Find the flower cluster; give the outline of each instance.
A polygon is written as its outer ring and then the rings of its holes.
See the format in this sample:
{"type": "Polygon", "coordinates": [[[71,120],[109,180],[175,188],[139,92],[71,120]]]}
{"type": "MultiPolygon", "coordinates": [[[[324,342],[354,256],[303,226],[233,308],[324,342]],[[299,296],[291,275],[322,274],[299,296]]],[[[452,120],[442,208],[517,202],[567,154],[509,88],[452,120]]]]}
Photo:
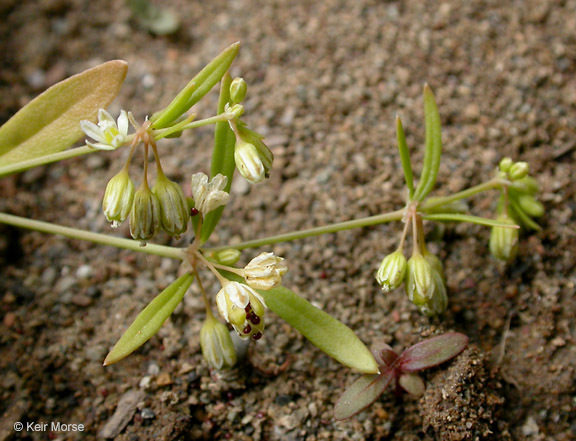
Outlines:
{"type": "MultiPolygon", "coordinates": [[[[497,209],[496,221],[512,226],[519,225],[528,229],[539,230],[540,226],[531,218],[540,217],[544,214],[544,207],[536,198],[539,188],[536,180],[529,175],[529,168],[527,162],[515,162],[510,158],[504,158],[499,165],[499,176],[503,179],[508,180],[511,184],[503,188],[497,209]]],[[[519,232],[517,228],[499,227],[492,227],[489,245],[491,253],[497,259],[508,262],[512,261],[517,256],[518,248],[519,232]]]]}
{"type": "Polygon", "coordinates": [[[108,221],[115,227],[130,217],[130,232],[133,238],[144,242],[150,239],[160,230],[177,237],[187,230],[190,216],[185,196],[180,186],[166,177],[162,170],[154,142],[149,132],[149,123],[139,128],[131,114],[122,111],[117,124],[107,111],[100,109],[98,115],[98,125],[87,121],[82,121],[81,126],[85,133],[100,142],[94,144],[88,141],[86,142],[94,148],[109,150],[119,147],[126,141],[129,120],[137,130],[133,139],[133,150],[138,142],[143,141],[148,152],[148,145],[152,146],[156,158],[157,170],[157,178],[155,184],[151,190],[147,181],[147,157],[145,160],[143,182],[137,190],[129,175],[128,170],[133,151],[121,171],[108,182],[102,204],[103,211],[108,221]]]}
{"type": "Polygon", "coordinates": [[[216,301],[219,313],[227,322],[231,324],[242,339],[252,338],[254,340],[260,340],[264,327],[264,321],[263,317],[266,305],[262,296],[256,290],[269,290],[281,283],[282,276],[287,272],[287,268],[283,262],[282,258],[270,253],[262,253],[250,261],[242,271],[246,284],[234,281],[224,280],[221,288],[216,297],[216,301]]]}

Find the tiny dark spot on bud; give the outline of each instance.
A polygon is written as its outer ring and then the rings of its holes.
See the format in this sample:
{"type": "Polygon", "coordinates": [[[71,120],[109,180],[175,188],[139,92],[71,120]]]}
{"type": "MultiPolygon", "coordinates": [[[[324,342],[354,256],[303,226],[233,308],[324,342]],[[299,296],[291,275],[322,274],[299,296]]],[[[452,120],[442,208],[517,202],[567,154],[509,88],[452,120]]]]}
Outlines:
{"type": "Polygon", "coordinates": [[[265,173],[265,177],[267,180],[270,176],[270,174],[269,173],[265,173]]]}
{"type": "Polygon", "coordinates": [[[261,339],[262,335],[262,333],[260,332],[258,332],[253,335],[252,334],[252,339],[256,341],[260,339],[261,339]]]}
{"type": "Polygon", "coordinates": [[[247,326],[243,329],[243,333],[246,334],[251,334],[249,333],[253,330],[252,329],[250,325],[245,325],[247,326]]]}
{"type": "Polygon", "coordinates": [[[190,213],[191,216],[195,216],[199,214],[199,212],[196,208],[192,207],[194,208],[191,208],[190,213]]]}
{"type": "Polygon", "coordinates": [[[249,303],[245,308],[245,312],[248,313],[251,311],[251,306],[249,303]]]}

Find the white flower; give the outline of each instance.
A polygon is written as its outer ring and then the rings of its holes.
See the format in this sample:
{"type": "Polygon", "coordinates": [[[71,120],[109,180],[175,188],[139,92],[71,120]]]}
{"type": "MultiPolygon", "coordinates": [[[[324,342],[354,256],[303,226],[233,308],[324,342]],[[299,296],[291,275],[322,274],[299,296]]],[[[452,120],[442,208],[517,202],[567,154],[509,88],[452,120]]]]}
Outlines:
{"type": "Polygon", "coordinates": [[[98,114],[98,125],[86,120],[80,122],[81,128],[85,134],[98,142],[96,144],[86,139],[86,144],[95,149],[102,150],[114,150],[124,144],[128,131],[128,117],[126,112],[122,109],[117,123],[107,111],[103,109],[99,109],[98,114]]]}
{"type": "Polygon", "coordinates": [[[276,256],[272,253],[263,252],[249,262],[244,269],[244,276],[248,285],[255,289],[268,290],[280,284],[282,276],[287,272],[287,266],[283,263],[283,258],[276,256]]]}
{"type": "Polygon", "coordinates": [[[265,303],[263,298],[255,290],[248,286],[239,282],[227,281],[218,293],[216,297],[216,302],[219,313],[227,322],[231,324],[242,339],[246,339],[250,337],[255,340],[261,339],[264,323],[263,317],[265,310],[265,303]]]}
{"type": "Polygon", "coordinates": [[[227,177],[217,173],[208,184],[208,177],[203,173],[197,173],[192,176],[191,183],[192,193],[196,209],[201,213],[206,214],[227,203],[230,197],[228,193],[224,191],[227,183],[227,177]]]}

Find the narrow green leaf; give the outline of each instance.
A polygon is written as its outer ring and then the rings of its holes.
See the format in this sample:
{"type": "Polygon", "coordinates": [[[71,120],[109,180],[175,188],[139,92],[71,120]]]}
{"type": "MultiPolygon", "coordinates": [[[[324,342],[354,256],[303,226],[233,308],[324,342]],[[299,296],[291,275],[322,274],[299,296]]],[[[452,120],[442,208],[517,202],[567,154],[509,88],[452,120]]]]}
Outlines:
{"type": "Polygon", "coordinates": [[[405,350],[398,359],[398,365],[403,372],[415,372],[432,367],[436,366],[454,357],[463,351],[468,344],[468,337],[463,334],[455,332],[450,332],[435,337],[429,338],[405,350]]]}
{"type": "MultiPolygon", "coordinates": [[[[215,125],[214,144],[211,166],[211,178],[219,173],[227,177],[228,181],[224,190],[229,192],[231,187],[235,168],[234,154],[235,142],[236,139],[234,133],[227,122],[220,122],[215,125]]],[[[222,214],[226,206],[221,206],[206,215],[203,225],[201,235],[202,244],[206,242],[212,233],[222,214]]],[[[223,113],[225,106],[230,100],[230,85],[232,80],[230,75],[227,72],[222,79],[218,108],[218,114],[223,113]]]]}
{"type": "Polygon", "coordinates": [[[400,117],[397,114],[396,119],[397,142],[403,171],[407,187],[409,191],[409,195],[410,199],[412,199],[414,192],[413,175],[410,156],[405,137],[405,135],[400,117]]]}
{"type": "Polygon", "coordinates": [[[543,229],[527,215],[514,198],[510,198],[509,201],[512,209],[512,213],[515,218],[523,227],[537,231],[541,231],[543,229]]]}
{"type": "Polygon", "coordinates": [[[128,328],[104,360],[104,366],[110,365],[119,361],[126,357],[156,334],[166,320],[178,305],[193,281],[193,275],[186,273],[171,284],[149,303],[128,328]]]}
{"type": "Polygon", "coordinates": [[[334,410],[334,416],[336,420],[343,420],[352,417],[376,401],[392,381],[394,377],[392,371],[387,371],[378,375],[373,374],[363,375],[354,382],[343,394],[336,403],[334,410]]]}
{"type": "Polygon", "coordinates": [[[441,122],[434,94],[428,84],[425,84],[423,93],[424,99],[425,127],[425,149],[424,162],[420,179],[414,195],[415,200],[422,201],[432,190],[435,184],[439,168],[442,150],[441,129],[441,122]]]}
{"type": "Polygon", "coordinates": [[[500,222],[494,219],[485,218],[476,216],[459,214],[449,214],[428,214],[421,216],[426,220],[438,221],[457,222],[465,222],[472,223],[485,226],[494,227],[498,227],[511,228],[515,229],[520,228],[516,225],[513,225],[500,222]]]}
{"type": "Polygon", "coordinates": [[[280,286],[267,291],[259,291],[263,296],[268,307],[280,317],[297,330],[321,350],[342,364],[346,366],[364,373],[378,373],[378,366],[370,351],[354,333],[350,328],[325,312],[315,307],[307,301],[285,287],[280,286]]]}
{"type": "Polygon", "coordinates": [[[166,108],[154,114],[151,119],[154,129],[159,129],[168,127],[202,98],[221,80],[235,58],[239,49],[239,41],[230,46],[215,58],[198,73],[171,102],[166,108]]]}
{"type": "Polygon", "coordinates": [[[120,60],[110,61],[71,77],[51,87],[17,112],[13,117],[0,128],[0,162],[5,166],[63,151],[82,137],[83,133],[80,127],[80,120],[95,120],[99,108],[106,108],[118,93],[127,73],[127,62],[120,60]]]}

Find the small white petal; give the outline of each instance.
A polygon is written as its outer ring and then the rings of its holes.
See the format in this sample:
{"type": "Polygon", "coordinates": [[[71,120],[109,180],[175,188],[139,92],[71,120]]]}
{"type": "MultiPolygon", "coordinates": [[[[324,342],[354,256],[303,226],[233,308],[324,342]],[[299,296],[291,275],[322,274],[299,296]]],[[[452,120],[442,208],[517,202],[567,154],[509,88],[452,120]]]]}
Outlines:
{"type": "Polygon", "coordinates": [[[117,127],[116,123],[113,117],[106,110],[101,108],[98,112],[98,123],[102,128],[101,123],[106,125],[111,124],[115,127],[117,127]]]}
{"type": "Polygon", "coordinates": [[[88,136],[100,142],[104,142],[106,141],[104,133],[100,127],[95,124],[91,122],[86,120],[81,120],[80,124],[82,131],[88,136]]]}
{"type": "Polygon", "coordinates": [[[118,121],[117,125],[118,127],[119,133],[125,137],[127,136],[129,123],[128,118],[126,111],[122,110],[121,111],[119,118],[118,116],[118,121]]]}
{"type": "Polygon", "coordinates": [[[88,140],[85,140],[86,144],[90,147],[97,150],[111,151],[115,149],[114,147],[107,144],[99,143],[93,143],[88,140]]]}

